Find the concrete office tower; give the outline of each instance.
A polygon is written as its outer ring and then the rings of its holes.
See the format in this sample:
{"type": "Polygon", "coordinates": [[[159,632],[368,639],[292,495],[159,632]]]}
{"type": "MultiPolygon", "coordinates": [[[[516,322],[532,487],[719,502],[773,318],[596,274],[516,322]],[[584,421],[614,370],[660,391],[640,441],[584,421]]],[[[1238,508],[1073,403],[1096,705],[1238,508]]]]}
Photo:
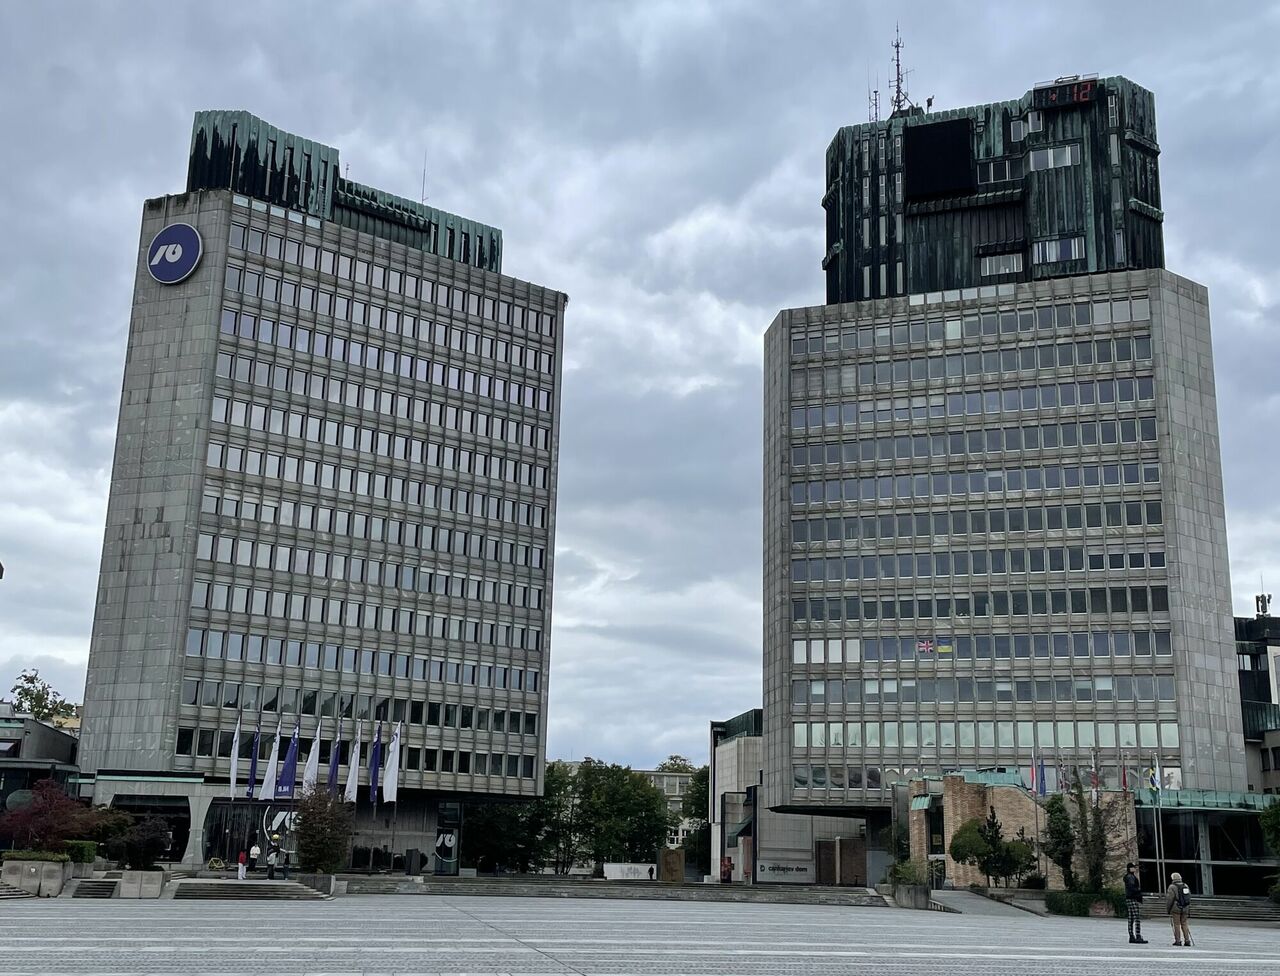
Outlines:
{"type": "Polygon", "coordinates": [[[259,783],[278,722],[282,759],[295,724],[300,730],[299,777],[315,739],[323,784],[335,744],[344,785],[351,761],[361,764],[356,863],[389,846],[428,851],[455,823],[460,796],[537,796],[541,788],[545,739],[564,294],[502,275],[500,231],[348,180],[335,149],[281,131],[244,112],[201,112],[195,117],[187,192],[146,201],[88,676],[81,757],[98,801],[167,816],[176,834],[170,857],[193,862],[233,854],[288,804],[244,802],[254,731],[261,724],[259,783]],[[373,816],[368,800],[369,750],[379,732],[384,763],[396,723],[402,725],[399,802],[373,816]],[[228,779],[236,720],[241,722],[238,799],[229,799],[228,779]]]}
{"type": "MultiPolygon", "coordinates": [[[[1235,661],[1207,292],[1162,268],[1151,96],[1122,78],[1039,88],[1019,101],[929,115],[914,111],[839,133],[832,148],[868,145],[886,194],[856,199],[846,227],[906,224],[905,245],[865,260],[846,237],[835,295],[862,299],[857,286],[870,280],[874,298],[780,312],[765,338],[765,790],[770,808],[883,817],[894,781],[947,769],[1019,769],[1026,780],[1042,758],[1051,788],[1076,769],[1117,787],[1124,767],[1131,786],[1157,765],[1166,788],[1246,789],[1235,661]],[[997,192],[985,185],[993,167],[1004,177],[997,192]],[[881,264],[896,288],[883,298],[881,264]],[[1103,215],[1097,193],[1111,186],[1103,215]]],[[[828,201],[855,182],[845,174],[828,191],[828,201]]]]}

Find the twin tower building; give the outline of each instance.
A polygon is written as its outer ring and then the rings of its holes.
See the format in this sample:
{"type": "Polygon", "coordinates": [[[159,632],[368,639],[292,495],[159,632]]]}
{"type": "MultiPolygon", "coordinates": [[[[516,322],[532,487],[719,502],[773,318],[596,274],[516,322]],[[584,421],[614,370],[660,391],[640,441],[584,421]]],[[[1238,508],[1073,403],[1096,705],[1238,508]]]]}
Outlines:
{"type": "MultiPolygon", "coordinates": [[[[826,304],[780,312],[765,336],[764,485],[764,800],[773,810],[869,817],[888,811],[894,782],[951,769],[1096,766],[1104,777],[1156,767],[1168,788],[1245,789],[1207,293],[1164,269],[1153,94],[1122,78],[1071,78],[1005,102],[932,113],[913,108],[839,132],[826,153],[826,304]]],[[[277,727],[357,777],[367,790],[371,742],[400,728],[400,789],[394,809],[359,800],[354,861],[438,846],[436,870],[448,870],[462,801],[539,794],[545,756],[564,294],[503,275],[501,231],[346,179],[336,149],[288,134],[242,112],[200,112],[194,123],[186,193],[146,201],[85,702],[82,763],[96,801],[166,816],[175,827],[173,859],[203,862],[278,824],[286,802],[230,796],[231,750],[244,777],[257,727],[262,758],[277,727]]]]}

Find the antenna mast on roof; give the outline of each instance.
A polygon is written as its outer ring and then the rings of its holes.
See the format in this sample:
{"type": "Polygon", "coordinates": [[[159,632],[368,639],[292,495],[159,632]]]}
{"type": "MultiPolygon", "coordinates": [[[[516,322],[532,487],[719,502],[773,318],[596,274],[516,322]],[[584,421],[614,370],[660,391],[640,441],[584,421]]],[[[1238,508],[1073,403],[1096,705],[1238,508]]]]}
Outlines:
{"type": "Polygon", "coordinates": [[[426,191],[427,169],[427,150],[424,149],[422,169],[422,173],[421,196],[420,203],[425,204],[427,197],[426,191]]]}
{"type": "Polygon", "coordinates": [[[894,72],[894,87],[891,101],[892,111],[896,112],[908,108],[911,103],[905,85],[905,76],[910,73],[902,71],[901,52],[903,44],[898,26],[895,22],[895,40],[892,45],[894,52],[893,62],[894,72]]]}

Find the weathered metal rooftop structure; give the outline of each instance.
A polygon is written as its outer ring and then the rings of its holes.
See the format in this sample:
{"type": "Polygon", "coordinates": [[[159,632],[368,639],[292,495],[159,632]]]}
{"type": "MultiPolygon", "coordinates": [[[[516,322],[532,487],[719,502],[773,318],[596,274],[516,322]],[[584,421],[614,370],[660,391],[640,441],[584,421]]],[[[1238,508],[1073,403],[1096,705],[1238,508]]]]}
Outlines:
{"type": "Polygon", "coordinates": [[[840,128],[826,152],[826,194],[827,250],[822,264],[827,278],[828,304],[1110,271],[1164,267],[1154,94],[1122,77],[1071,76],[1037,85],[1018,99],[930,113],[917,106],[902,107],[886,119],[840,128]]]}
{"type": "Polygon", "coordinates": [[[501,272],[502,234],[497,228],[343,178],[338,149],[285,132],[245,111],[200,111],[194,119],[186,190],[229,189],[241,194],[490,271],[501,272]]]}

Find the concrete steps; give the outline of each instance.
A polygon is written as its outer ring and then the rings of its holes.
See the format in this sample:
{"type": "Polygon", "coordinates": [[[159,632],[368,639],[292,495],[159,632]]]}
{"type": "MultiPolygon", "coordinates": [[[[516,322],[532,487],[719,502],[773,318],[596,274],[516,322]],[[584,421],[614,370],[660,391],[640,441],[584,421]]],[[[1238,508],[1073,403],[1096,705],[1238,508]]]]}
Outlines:
{"type": "Polygon", "coordinates": [[[13,900],[23,898],[32,898],[36,896],[21,889],[4,883],[0,883],[0,900],[13,900]]]}
{"type": "Polygon", "coordinates": [[[86,898],[109,899],[115,896],[118,881],[113,879],[80,879],[71,894],[71,898],[86,898]]]}
{"type": "Polygon", "coordinates": [[[620,882],[593,880],[571,881],[544,881],[496,879],[382,878],[348,878],[346,884],[346,894],[405,894],[468,897],[477,896],[703,901],[793,904],[818,904],[867,907],[886,907],[885,898],[868,889],[803,886],[764,885],[664,884],[649,882],[620,882]]]}
{"type": "MultiPolygon", "coordinates": [[[[1267,898],[1257,897],[1200,896],[1192,895],[1191,924],[1198,920],[1223,920],[1269,922],[1280,926],[1280,906],[1267,898]]],[[[1143,919],[1152,921],[1167,920],[1163,894],[1147,896],[1143,903],[1142,914],[1143,919]]]]}
{"type": "Polygon", "coordinates": [[[173,885],[173,898],[182,900],[211,899],[256,900],[325,900],[326,896],[313,889],[293,881],[250,881],[182,880],[173,885]]]}

